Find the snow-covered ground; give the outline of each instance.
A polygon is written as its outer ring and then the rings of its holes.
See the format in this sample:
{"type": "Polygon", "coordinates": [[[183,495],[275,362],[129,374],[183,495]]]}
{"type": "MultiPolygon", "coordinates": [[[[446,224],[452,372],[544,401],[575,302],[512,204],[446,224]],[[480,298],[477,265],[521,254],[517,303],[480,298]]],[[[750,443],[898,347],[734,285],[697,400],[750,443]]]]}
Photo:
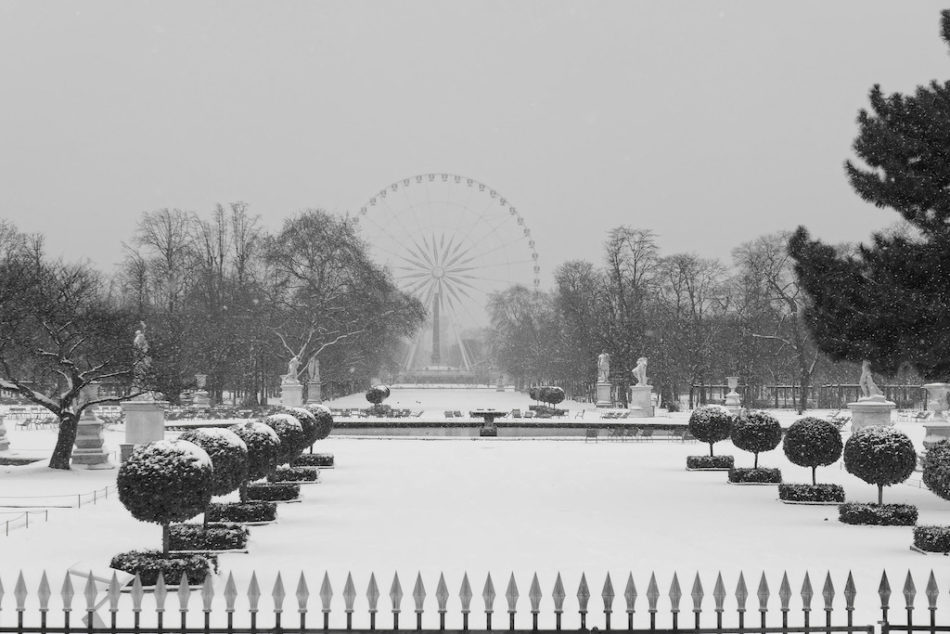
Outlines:
{"type": "MultiPolygon", "coordinates": [[[[252,528],[249,555],[222,555],[219,590],[230,570],[243,590],[256,570],[266,596],[279,570],[291,595],[301,570],[306,572],[312,593],[311,608],[319,608],[317,592],[325,570],[333,583],[335,611],[343,609],[340,594],[349,571],[357,586],[358,627],[365,618],[365,589],[372,571],[384,596],[379,607],[389,611],[388,588],[397,571],[406,594],[402,609],[411,610],[411,586],[420,571],[428,593],[426,627],[433,626],[436,583],[443,572],[451,593],[450,619],[458,618],[457,590],[466,571],[477,598],[490,571],[499,596],[495,609],[504,613],[504,589],[513,571],[520,591],[519,625],[531,624],[526,591],[537,572],[545,595],[541,612],[552,612],[550,594],[558,571],[564,576],[568,611],[576,611],[576,589],[582,572],[590,583],[592,615],[602,610],[599,594],[608,571],[618,597],[613,608],[623,611],[622,591],[630,571],[640,594],[637,617],[643,624],[646,587],[654,570],[661,589],[660,613],[669,611],[667,593],[675,571],[685,596],[681,607],[688,612],[694,574],[700,573],[708,610],[717,573],[721,571],[729,594],[727,610],[735,610],[733,594],[740,571],[744,571],[754,617],[759,576],[765,571],[775,606],[782,573],[787,570],[794,594],[793,611],[801,608],[797,593],[807,570],[816,591],[815,610],[822,607],[820,593],[826,571],[830,571],[841,607],[846,576],[852,570],[857,587],[857,618],[877,619],[877,583],[886,568],[898,602],[906,571],[913,571],[921,595],[929,570],[946,571],[947,559],[910,552],[911,528],[846,526],[837,521],[837,508],[780,504],[775,487],[727,485],[725,473],[686,472],[686,455],[707,453],[708,446],[699,443],[560,440],[328,438],[317,449],[335,453],[337,468],[321,472],[321,483],[302,487],[303,503],[280,505],[278,524],[252,528]]],[[[0,582],[10,590],[20,569],[34,589],[43,570],[51,572],[51,584],[58,589],[65,569],[79,560],[104,569],[115,552],[160,546],[160,527],[135,521],[113,495],[92,505],[50,511],[49,521],[0,536],[0,582]]],[[[117,471],[50,471],[43,462],[28,466],[0,468],[0,504],[10,503],[7,496],[74,495],[113,485],[117,471]]],[[[950,504],[912,483],[886,488],[884,502],[917,504],[922,524],[950,524],[950,504]]],[[[525,407],[523,394],[514,406],[498,399],[511,393],[425,390],[427,409],[468,409],[482,406],[525,407]]],[[[842,484],[850,501],[874,501],[875,488],[846,473],[839,464],[817,470],[820,481],[842,484]]],[[[10,430],[11,448],[23,455],[47,455],[55,437],[51,430],[10,430]]],[[[788,463],[780,449],[760,455],[760,465],[781,468],[786,482],[808,482],[810,471],[788,463]]],[[[735,454],[737,466],[752,466],[752,455],[720,442],[716,454],[735,454]]],[[[919,443],[924,431],[918,424],[899,424],[919,443]]],[[[107,445],[117,450],[121,432],[107,432],[107,445]]],[[[794,413],[782,413],[783,423],[794,421],[794,413]]],[[[942,586],[941,607],[950,599],[942,586]]]]}

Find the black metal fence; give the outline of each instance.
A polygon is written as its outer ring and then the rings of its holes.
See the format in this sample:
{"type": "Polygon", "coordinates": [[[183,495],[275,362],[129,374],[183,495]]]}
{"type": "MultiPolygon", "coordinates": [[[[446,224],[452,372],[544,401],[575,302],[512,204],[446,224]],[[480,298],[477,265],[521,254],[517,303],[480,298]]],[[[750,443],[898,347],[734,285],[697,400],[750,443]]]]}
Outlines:
{"type": "Polygon", "coordinates": [[[500,597],[490,574],[486,577],[478,599],[466,573],[453,597],[443,574],[439,575],[433,598],[419,573],[406,595],[397,573],[389,585],[387,606],[380,606],[381,591],[374,574],[370,575],[364,592],[359,592],[351,574],[347,575],[339,598],[326,572],[318,590],[319,606],[311,605],[311,593],[305,573],[301,573],[290,597],[279,572],[269,593],[269,610],[262,605],[263,590],[255,572],[243,594],[230,573],[220,591],[215,587],[220,581],[209,575],[202,584],[190,588],[184,575],[176,587],[167,585],[161,575],[153,588],[144,588],[139,578],[109,569],[109,575],[70,569],[61,586],[58,606],[52,606],[53,589],[44,571],[35,590],[30,591],[21,570],[12,589],[11,607],[9,587],[0,586],[0,632],[106,633],[179,632],[184,634],[274,632],[462,631],[467,632],[510,631],[514,632],[614,630],[633,632],[680,632],[684,634],[851,632],[886,632],[950,631],[950,626],[937,625],[937,605],[940,594],[933,571],[925,585],[923,610],[918,604],[916,584],[909,571],[902,588],[903,604],[892,608],[904,618],[894,620],[891,603],[891,588],[885,572],[878,581],[864,580],[877,587],[873,617],[865,609],[863,623],[854,618],[857,587],[850,572],[839,593],[829,572],[817,592],[806,572],[799,590],[794,593],[788,575],[783,573],[777,594],[771,590],[764,572],[751,592],[741,572],[731,594],[719,573],[709,594],[697,572],[686,595],[676,574],[664,592],[652,572],[644,589],[638,588],[631,573],[619,590],[607,574],[596,600],[583,573],[571,598],[559,573],[547,595],[534,573],[524,602],[515,575],[511,575],[500,597]]]}

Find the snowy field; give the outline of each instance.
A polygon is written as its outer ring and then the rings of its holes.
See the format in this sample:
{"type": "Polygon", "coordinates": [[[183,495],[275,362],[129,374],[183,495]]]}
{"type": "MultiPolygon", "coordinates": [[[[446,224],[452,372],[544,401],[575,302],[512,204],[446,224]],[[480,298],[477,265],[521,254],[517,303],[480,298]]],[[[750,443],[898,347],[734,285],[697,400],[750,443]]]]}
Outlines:
{"type": "MultiPolygon", "coordinates": [[[[596,598],[609,571],[618,596],[615,609],[623,610],[621,594],[630,571],[641,595],[638,611],[645,610],[645,589],[654,570],[662,591],[661,613],[669,610],[666,594],[675,571],[685,594],[682,609],[690,609],[689,591],[699,571],[710,608],[716,573],[721,572],[729,592],[728,609],[734,610],[732,595],[740,571],[744,571],[754,613],[759,575],[766,573],[775,605],[783,571],[787,571],[795,596],[792,609],[801,608],[797,593],[807,570],[817,594],[813,608],[821,609],[820,588],[830,570],[840,606],[847,573],[854,572],[859,617],[876,619],[881,570],[887,569],[897,601],[907,570],[913,571],[920,593],[932,568],[942,585],[941,606],[947,602],[947,558],[910,552],[911,528],[847,526],[838,522],[836,507],[783,505],[774,486],[727,485],[725,473],[686,472],[686,455],[707,453],[708,446],[700,443],[557,440],[366,439],[331,437],[316,447],[335,454],[337,468],[321,472],[321,483],[302,487],[303,503],[280,505],[278,524],[252,528],[248,554],[221,555],[220,587],[231,570],[242,589],[256,570],[266,596],[279,570],[291,592],[302,569],[315,596],[325,570],[334,584],[336,610],[347,572],[352,572],[359,592],[356,611],[365,610],[365,587],[374,571],[385,599],[379,604],[388,611],[387,595],[394,571],[399,573],[407,597],[402,607],[409,610],[414,576],[421,571],[431,601],[441,572],[454,596],[466,571],[477,597],[490,571],[499,595],[495,610],[504,610],[504,587],[513,571],[522,596],[520,607],[527,621],[527,590],[536,571],[545,594],[541,610],[551,612],[550,594],[557,572],[562,574],[568,596],[566,610],[576,610],[576,588],[583,571],[596,598]]],[[[11,589],[21,568],[33,589],[44,569],[52,574],[51,583],[58,588],[63,570],[78,562],[104,569],[115,552],[160,546],[160,527],[135,521],[113,495],[92,505],[50,511],[49,520],[0,538],[0,583],[11,589]]],[[[113,485],[116,471],[51,471],[41,464],[0,468],[0,503],[11,504],[11,496],[74,495],[113,485]]],[[[912,483],[886,488],[884,502],[917,504],[922,524],[950,524],[950,504],[912,483]]],[[[849,501],[875,501],[875,488],[846,473],[839,464],[817,470],[819,481],[841,483],[849,501]]],[[[55,437],[51,430],[9,430],[12,448],[23,455],[48,453],[55,437]]],[[[809,482],[809,470],[789,464],[780,449],[760,455],[760,465],[781,468],[786,482],[809,482]]],[[[752,466],[752,455],[720,442],[716,454],[733,454],[738,466],[752,466]]],[[[920,425],[900,424],[919,443],[924,433],[920,425]]],[[[107,433],[107,445],[117,450],[121,432],[107,433]]],[[[482,403],[471,398],[451,409],[479,407],[482,403]]],[[[458,401],[472,395],[439,393],[438,397],[458,401]]],[[[601,600],[592,598],[591,612],[600,613],[601,600]]],[[[485,405],[508,407],[496,400],[485,405]]]]}

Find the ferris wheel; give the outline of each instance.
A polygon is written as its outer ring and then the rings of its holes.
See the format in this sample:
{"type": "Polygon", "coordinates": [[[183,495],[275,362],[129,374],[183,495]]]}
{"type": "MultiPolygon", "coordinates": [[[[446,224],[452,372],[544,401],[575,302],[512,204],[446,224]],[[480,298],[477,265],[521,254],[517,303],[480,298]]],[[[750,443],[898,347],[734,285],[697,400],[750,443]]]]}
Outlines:
{"type": "Polygon", "coordinates": [[[531,232],[515,206],[496,190],[474,179],[448,173],[428,173],[401,179],[380,190],[361,207],[357,215],[361,231],[376,261],[388,267],[400,288],[421,300],[429,312],[428,323],[409,345],[404,364],[406,370],[424,367],[445,369],[449,346],[458,351],[453,366],[471,370],[475,361],[464,343],[467,331],[489,325],[486,309],[489,294],[518,283],[537,291],[540,283],[539,259],[531,232]]]}

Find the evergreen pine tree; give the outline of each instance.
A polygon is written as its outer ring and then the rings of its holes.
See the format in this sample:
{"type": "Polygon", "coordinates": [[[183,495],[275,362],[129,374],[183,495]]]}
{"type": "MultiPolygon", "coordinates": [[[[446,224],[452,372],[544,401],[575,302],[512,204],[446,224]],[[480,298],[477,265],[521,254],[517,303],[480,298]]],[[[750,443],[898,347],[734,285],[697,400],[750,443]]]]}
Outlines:
{"type": "MultiPolygon", "coordinates": [[[[805,316],[820,348],[835,359],[870,360],[877,371],[892,375],[902,363],[910,363],[925,379],[950,379],[950,257],[950,82],[932,82],[927,86],[919,86],[913,95],[884,95],[877,84],[870,91],[871,112],[861,109],[858,118],[859,133],[852,147],[863,166],[849,160],[844,167],[853,189],[867,202],[897,211],[913,228],[905,234],[875,234],[871,245],[862,245],[855,256],[842,256],[833,247],[811,240],[805,227],[798,228],[789,245],[799,283],[812,299],[805,316]]],[[[942,11],[941,36],[950,45],[950,10],[942,11]]]]}

